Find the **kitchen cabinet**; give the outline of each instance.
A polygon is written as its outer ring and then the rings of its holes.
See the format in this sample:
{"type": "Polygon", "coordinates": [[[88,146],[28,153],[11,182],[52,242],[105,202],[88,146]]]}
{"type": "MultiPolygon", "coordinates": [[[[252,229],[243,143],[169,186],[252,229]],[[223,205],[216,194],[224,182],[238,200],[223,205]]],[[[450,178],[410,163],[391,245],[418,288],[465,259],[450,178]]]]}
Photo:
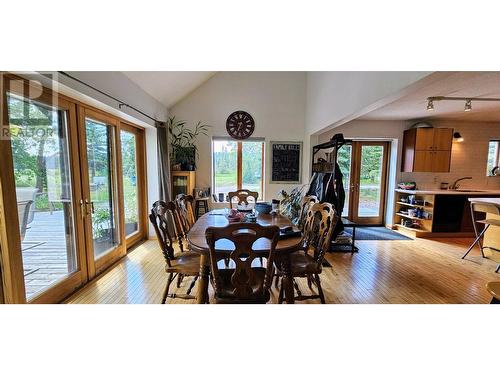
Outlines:
{"type": "Polygon", "coordinates": [[[453,136],[453,128],[417,128],[415,129],[410,129],[404,132],[402,163],[402,172],[431,172],[436,173],[445,172],[449,172],[451,157],[451,151],[453,136]]]}

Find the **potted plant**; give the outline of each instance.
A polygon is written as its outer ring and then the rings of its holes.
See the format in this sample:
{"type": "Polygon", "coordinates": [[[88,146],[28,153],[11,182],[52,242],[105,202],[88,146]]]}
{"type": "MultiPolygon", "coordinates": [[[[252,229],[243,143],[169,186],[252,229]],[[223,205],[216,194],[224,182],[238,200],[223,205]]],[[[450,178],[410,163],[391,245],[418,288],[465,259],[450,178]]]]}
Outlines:
{"type": "Polygon", "coordinates": [[[200,135],[208,136],[207,130],[210,126],[198,122],[194,129],[187,128],[185,121],[176,120],[175,116],[169,118],[168,123],[171,146],[171,161],[172,165],[180,165],[181,170],[192,171],[196,169],[196,160],[198,156],[197,140],[200,135]]]}

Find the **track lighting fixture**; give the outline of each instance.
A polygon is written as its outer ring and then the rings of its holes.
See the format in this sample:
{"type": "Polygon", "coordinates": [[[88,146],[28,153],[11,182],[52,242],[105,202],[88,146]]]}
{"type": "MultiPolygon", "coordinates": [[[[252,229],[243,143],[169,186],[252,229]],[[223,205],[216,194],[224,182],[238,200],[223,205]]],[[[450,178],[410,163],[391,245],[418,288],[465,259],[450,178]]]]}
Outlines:
{"type": "Polygon", "coordinates": [[[433,99],[428,99],[427,108],[428,111],[433,111],[434,109],[433,99]]]}
{"type": "Polygon", "coordinates": [[[431,111],[434,110],[434,101],[465,101],[464,112],[468,112],[472,110],[472,101],[496,102],[500,102],[500,98],[490,98],[480,97],[476,98],[458,97],[433,96],[435,97],[427,97],[427,110],[431,111]]]}

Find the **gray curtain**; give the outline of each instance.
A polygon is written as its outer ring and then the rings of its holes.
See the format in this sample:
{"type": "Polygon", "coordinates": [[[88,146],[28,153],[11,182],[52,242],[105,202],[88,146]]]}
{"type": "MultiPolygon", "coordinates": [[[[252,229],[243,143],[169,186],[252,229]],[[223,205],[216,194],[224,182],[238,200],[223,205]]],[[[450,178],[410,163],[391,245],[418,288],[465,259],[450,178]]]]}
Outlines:
{"type": "Polygon", "coordinates": [[[166,122],[156,122],[157,132],[157,142],[158,162],[159,184],[159,199],[167,202],[171,200],[171,184],[169,152],[168,129],[166,122]]]}

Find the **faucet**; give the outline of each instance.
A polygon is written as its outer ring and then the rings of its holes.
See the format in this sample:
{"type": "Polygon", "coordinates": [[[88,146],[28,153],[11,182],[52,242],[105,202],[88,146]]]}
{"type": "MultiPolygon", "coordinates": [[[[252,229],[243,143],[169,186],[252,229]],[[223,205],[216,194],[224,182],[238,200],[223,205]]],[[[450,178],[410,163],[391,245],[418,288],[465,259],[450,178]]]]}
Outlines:
{"type": "Polygon", "coordinates": [[[456,184],[460,181],[465,180],[469,180],[473,178],[471,177],[462,177],[464,178],[460,178],[454,181],[455,182],[451,185],[450,190],[456,190],[458,189],[460,185],[456,184]]]}

